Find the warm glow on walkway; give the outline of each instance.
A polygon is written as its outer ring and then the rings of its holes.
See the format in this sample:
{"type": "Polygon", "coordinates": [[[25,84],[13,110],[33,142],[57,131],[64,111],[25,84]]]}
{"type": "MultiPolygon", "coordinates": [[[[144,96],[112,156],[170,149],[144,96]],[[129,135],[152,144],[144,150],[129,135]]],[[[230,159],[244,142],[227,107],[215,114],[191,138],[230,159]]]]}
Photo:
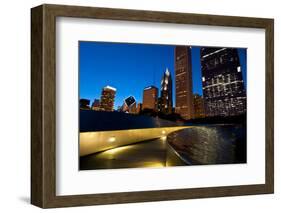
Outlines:
{"type": "Polygon", "coordinates": [[[165,127],[157,128],[135,129],[128,130],[110,131],[86,132],[80,133],[80,156],[84,156],[90,154],[118,147],[134,143],[159,138],[165,139],[168,134],[175,131],[191,127],[183,126],[181,127],[165,127]]]}

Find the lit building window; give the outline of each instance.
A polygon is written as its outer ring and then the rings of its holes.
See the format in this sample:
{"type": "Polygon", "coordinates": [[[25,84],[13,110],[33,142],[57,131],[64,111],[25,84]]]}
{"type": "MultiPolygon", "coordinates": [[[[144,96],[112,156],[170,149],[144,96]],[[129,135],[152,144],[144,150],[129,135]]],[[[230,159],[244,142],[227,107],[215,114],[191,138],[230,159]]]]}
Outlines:
{"type": "Polygon", "coordinates": [[[239,65],[237,68],[238,73],[239,72],[241,72],[241,67],[239,65]]]}

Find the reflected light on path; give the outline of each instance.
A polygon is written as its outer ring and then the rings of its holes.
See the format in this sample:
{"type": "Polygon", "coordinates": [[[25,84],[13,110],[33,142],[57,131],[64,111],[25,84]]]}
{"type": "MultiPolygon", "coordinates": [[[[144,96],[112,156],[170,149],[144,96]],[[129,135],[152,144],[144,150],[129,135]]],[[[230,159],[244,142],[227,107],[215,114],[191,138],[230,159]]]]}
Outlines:
{"type": "Polygon", "coordinates": [[[161,167],[165,167],[165,165],[163,163],[159,162],[154,162],[147,164],[142,167],[153,167],[157,168],[161,167]]]}
{"type": "Polygon", "coordinates": [[[102,154],[106,154],[104,155],[109,154],[111,155],[118,154],[123,151],[130,149],[130,147],[128,146],[122,146],[124,147],[119,147],[104,151],[102,154]]]}
{"type": "Polygon", "coordinates": [[[167,136],[162,136],[161,138],[164,142],[167,138],[167,136]]]}
{"type": "Polygon", "coordinates": [[[120,162],[124,167],[124,162],[127,161],[127,163],[125,167],[144,168],[156,168],[165,167],[166,163],[165,159],[159,158],[159,155],[157,158],[156,156],[151,158],[151,156],[146,160],[141,160],[137,162],[128,161],[128,157],[130,160],[130,157],[134,151],[136,145],[127,145],[129,146],[124,146],[107,150],[97,154],[96,156],[99,161],[107,162],[111,162],[108,164],[104,163],[104,167],[107,168],[106,166],[110,165],[111,167],[108,168],[113,168],[116,166],[120,166],[120,162]]]}
{"type": "MultiPolygon", "coordinates": [[[[130,145],[126,146],[115,148],[108,150],[105,151],[97,155],[101,156],[99,157],[106,161],[111,160],[118,161],[112,164],[114,164],[118,165],[118,162],[121,158],[124,163],[124,156],[128,156],[128,152],[129,153],[133,150],[135,145],[130,145]]],[[[142,168],[149,167],[154,168],[165,167],[166,165],[165,161],[155,158],[154,158],[147,161],[141,161],[137,163],[135,162],[131,162],[128,164],[132,163],[133,166],[137,168],[142,168]]]]}
{"type": "Polygon", "coordinates": [[[168,127],[154,128],[140,129],[122,130],[110,131],[88,132],[81,132],[79,138],[80,136],[80,156],[84,156],[86,155],[95,153],[123,146],[138,142],[141,142],[158,138],[165,140],[167,135],[172,132],[191,127],[185,126],[178,126],[176,127],[168,127]]]}

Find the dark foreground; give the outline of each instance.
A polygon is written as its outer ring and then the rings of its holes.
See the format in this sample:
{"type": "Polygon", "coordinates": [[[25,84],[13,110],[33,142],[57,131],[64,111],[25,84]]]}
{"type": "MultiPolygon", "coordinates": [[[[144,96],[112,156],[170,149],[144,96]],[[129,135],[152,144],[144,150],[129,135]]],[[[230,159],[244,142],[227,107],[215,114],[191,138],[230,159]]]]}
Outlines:
{"type": "Polygon", "coordinates": [[[161,139],[157,139],[130,145],[119,147],[95,154],[90,155],[80,158],[80,169],[84,170],[95,169],[101,169],[128,168],[151,167],[166,167],[166,140],[161,139]]]}
{"type": "Polygon", "coordinates": [[[168,135],[168,143],[182,160],[189,165],[202,165],[223,164],[246,163],[246,128],[238,125],[215,125],[211,126],[199,126],[174,132],[168,135]]]}
{"type": "Polygon", "coordinates": [[[172,133],[166,138],[160,138],[125,146],[120,147],[97,153],[82,157],[80,157],[80,170],[106,169],[127,168],[156,167],[181,166],[186,165],[200,165],[223,164],[246,163],[246,131],[245,127],[229,125],[221,126],[215,125],[217,126],[196,127],[189,129],[182,130],[172,133]]]}

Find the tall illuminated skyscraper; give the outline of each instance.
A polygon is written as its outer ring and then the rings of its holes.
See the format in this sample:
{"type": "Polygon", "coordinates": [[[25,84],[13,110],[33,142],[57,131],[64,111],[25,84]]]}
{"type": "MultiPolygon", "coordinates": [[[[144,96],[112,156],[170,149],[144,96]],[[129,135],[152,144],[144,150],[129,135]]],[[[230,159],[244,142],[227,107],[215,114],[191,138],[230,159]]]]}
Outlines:
{"type": "Polygon", "coordinates": [[[192,119],[194,116],[193,102],[192,81],[192,75],[191,54],[191,47],[185,46],[176,46],[175,49],[175,68],[176,90],[176,103],[175,112],[179,114],[182,118],[187,119],[192,119]]]}
{"type": "Polygon", "coordinates": [[[171,114],[172,112],[173,103],[172,92],[172,79],[170,71],[169,71],[167,67],[166,70],[161,81],[161,86],[160,99],[159,108],[160,112],[167,114],[171,114]]]}
{"type": "Polygon", "coordinates": [[[143,101],[142,108],[143,110],[148,109],[150,109],[156,112],[158,108],[157,104],[158,94],[158,88],[154,86],[151,86],[144,88],[143,95],[143,101]]]}
{"type": "Polygon", "coordinates": [[[205,111],[207,116],[232,116],[242,114],[246,112],[246,94],[243,81],[241,67],[239,59],[238,52],[236,48],[201,48],[201,58],[202,76],[203,94],[205,106],[205,111]]]}
{"type": "Polygon", "coordinates": [[[113,111],[114,107],[114,103],[116,91],[116,89],[110,86],[107,86],[103,88],[100,101],[100,110],[107,111],[113,111]]]}

